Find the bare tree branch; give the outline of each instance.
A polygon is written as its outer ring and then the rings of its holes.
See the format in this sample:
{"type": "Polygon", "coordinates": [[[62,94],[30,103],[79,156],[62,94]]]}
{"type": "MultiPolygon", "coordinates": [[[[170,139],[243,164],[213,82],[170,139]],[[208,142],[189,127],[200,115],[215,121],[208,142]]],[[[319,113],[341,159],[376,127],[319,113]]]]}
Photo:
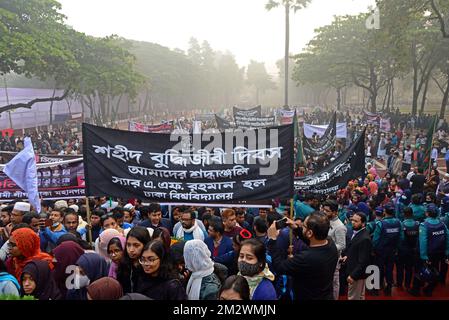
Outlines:
{"type": "Polygon", "coordinates": [[[11,104],[1,107],[0,108],[0,113],[19,108],[24,108],[31,109],[32,105],[36,103],[54,101],[61,101],[65,99],[69,94],[71,90],[67,89],[62,96],[58,97],[44,98],[37,98],[30,101],[26,103],[21,103],[11,104]]]}
{"type": "Polygon", "coordinates": [[[444,86],[448,85],[447,84],[447,82],[445,82],[442,86],[440,83],[434,76],[431,76],[431,77],[437,85],[441,92],[442,93],[444,94],[445,88],[444,90],[444,86]]]}

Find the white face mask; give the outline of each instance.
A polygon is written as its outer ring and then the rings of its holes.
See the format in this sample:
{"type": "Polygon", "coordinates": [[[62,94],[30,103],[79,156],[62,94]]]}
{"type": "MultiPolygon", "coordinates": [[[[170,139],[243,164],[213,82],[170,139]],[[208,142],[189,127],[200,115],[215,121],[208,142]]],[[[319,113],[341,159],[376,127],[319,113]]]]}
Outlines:
{"type": "Polygon", "coordinates": [[[78,278],[77,276],[79,287],[80,289],[86,287],[90,284],[90,280],[86,275],[82,275],[78,274],[78,278]]]}

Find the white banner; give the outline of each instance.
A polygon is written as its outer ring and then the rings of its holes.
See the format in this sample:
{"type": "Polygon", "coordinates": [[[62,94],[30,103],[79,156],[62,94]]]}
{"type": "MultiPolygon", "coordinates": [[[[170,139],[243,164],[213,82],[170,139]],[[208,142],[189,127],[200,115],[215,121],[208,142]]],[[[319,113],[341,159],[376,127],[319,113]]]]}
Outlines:
{"type": "Polygon", "coordinates": [[[380,121],[380,125],[379,125],[381,133],[382,132],[390,132],[391,130],[390,118],[385,118],[387,119],[381,118],[380,121]]]}
{"type": "Polygon", "coordinates": [[[281,109],[280,112],[280,121],[281,125],[291,124],[292,123],[295,111],[295,110],[290,111],[281,109]]]}
{"type": "MultiPolygon", "coordinates": [[[[323,136],[328,126],[329,125],[313,125],[304,123],[304,134],[307,138],[311,138],[314,132],[316,132],[317,133],[319,137],[323,136]]],[[[339,138],[347,138],[347,128],[346,123],[337,123],[336,128],[337,128],[337,132],[336,137],[339,138]]]]}

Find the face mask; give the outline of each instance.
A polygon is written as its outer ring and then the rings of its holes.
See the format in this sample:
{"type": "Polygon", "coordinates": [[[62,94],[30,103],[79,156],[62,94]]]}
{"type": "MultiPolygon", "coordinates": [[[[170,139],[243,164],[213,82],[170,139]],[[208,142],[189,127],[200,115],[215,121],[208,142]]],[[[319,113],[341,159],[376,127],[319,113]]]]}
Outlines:
{"type": "Polygon", "coordinates": [[[60,223],[58,222],[54,223],[53,223],[52,227],[54,228],[58,227],[60,223]]]}
{"type": "Polygon", "coordinates": [[[85,275],[78,275],[78,278],[79,288],[83,288],[88,286],[90,283],[90,279],[85,275]]]}
{"type": "Polygon", "coordinates": [[[245,276],[253,276],[259,273],[259,265],[258,263],[254,264],[250,264],[246,262],[240,261],[238,263],[238,268],[242,275],[245,276]]]}

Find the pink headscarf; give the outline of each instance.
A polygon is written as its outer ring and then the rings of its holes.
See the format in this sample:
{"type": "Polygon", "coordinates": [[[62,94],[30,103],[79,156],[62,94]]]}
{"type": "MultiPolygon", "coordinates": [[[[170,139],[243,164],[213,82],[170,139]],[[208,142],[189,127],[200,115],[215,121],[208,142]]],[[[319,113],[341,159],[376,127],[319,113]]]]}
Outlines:
{"type": "Polygon", "coordinates": [[[109,256],[107,252],[107,248],[109,241],[113,238],[118,237],[122,235],[120,232],[115,229],[106,229],[100,234],[99,239],[98,247],[99,251],[98,253],[109,261],[109,256]]]}
{"type": "MultiPolygon", "coordinates": [[[[114,262],[112,260],[109,271],[108,276],[109,277],[116,279],[117,277],[117,273],[118,265],[114,262]]],[[[126,239],[124,236],[120,235],[121,236],[117,236],[110,239],[112,240],[113,238],[117,238],[120,240],[122,247],[123,250],[126,250],[126,239]]]]}
{"type": "Polygon", "coordinates": [[[375,178],[378,176],[376,168],[374,166],[372,167],[368,170],[369,174],[372,174],[374,177],[375,178]]]}

